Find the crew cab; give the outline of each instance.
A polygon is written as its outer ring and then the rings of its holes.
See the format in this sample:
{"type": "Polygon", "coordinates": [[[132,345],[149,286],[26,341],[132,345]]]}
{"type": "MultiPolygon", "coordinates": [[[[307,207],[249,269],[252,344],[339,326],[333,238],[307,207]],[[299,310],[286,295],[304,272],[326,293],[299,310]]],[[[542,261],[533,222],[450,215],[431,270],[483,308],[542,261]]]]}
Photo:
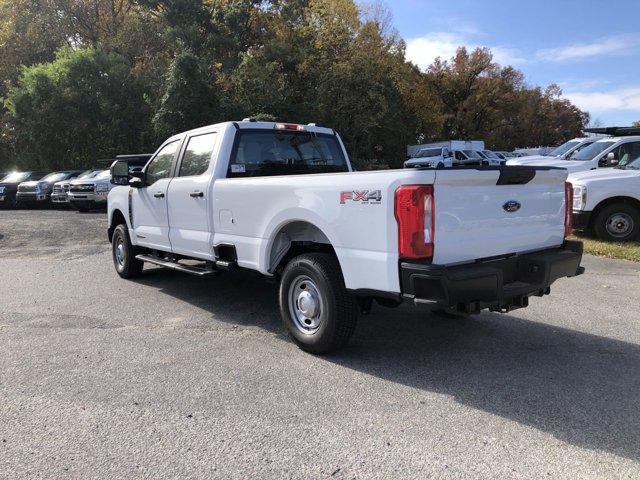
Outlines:
{"type": "Polygon", "coordinates": [[[483,309],[504,312],[528,305],[529,297],[547,295],[554,280],[581,274],[582,243],[565,239],[570,230],[572,192],[565,169],[500,167],[419,168],[354,172],[341,139],[332,129],[317,126],[245,120],[240,122],[226,122],[175,135],[164,142],[141,172],[131,172],[126,161],[116,161],[111,168],[114,187],[108,197],[108,231],[115,271],[124,279],[142,274],[144,262],[199,276],[213,275],[235,268],[253,270],[279,281],[280,312],[288,334],[299,347],[313,353],[327,353],[344,345],[353,333],[358,313],[368,311],[373,300],[384,306],[394,307],[405,301],[446,315],[479,313],[483,309]]]}
{"type": "Polygon", "coordinates": [[[573,224],[575,230],[594,230],[598,237],[604,240],[625,241],[637,240],[640,236],[640,158],[636,158],[610,169],[601,169],[573,174],[569,177],[573,185],[574,196],[573,205],[573,224]]]}

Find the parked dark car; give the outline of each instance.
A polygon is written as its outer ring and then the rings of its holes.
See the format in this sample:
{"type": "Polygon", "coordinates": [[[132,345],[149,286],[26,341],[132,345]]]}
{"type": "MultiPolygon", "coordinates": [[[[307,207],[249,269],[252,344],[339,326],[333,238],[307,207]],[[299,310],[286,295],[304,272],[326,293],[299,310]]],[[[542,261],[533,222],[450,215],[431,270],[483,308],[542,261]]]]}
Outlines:
{"type": "Polygon", "coordinates": [[[70,170],[51,173],[37,180],[31,180],[20,183],[18,186],[16,198],[18,205],[23,205],[49,207],[52,203],[51,198],[54,183],[64,180],[71,179],[76,177],[83,171],[75,170],[70,170]]]}
{"type": "Polygon", "coordinates": [[[17,205],[17,192],[19,184],[26,181],[38,180],[42,178],[46,175],[46,172],[13,172],[6,175],[0,181],[0,207],[4,207],[15,208],[17,205]]]}

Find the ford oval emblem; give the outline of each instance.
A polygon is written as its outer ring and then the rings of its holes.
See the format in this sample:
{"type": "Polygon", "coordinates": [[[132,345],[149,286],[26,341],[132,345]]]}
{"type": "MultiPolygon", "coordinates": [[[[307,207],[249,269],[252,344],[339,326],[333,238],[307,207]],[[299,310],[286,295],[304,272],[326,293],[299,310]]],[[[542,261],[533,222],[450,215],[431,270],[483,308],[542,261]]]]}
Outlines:
{"type": "Polygon", "coordinates": [[[521,205],[519,202],[515,201],[512,200],[505,203],[502,207],[506,212],[511,213],[518,211],[521,207],[521,205]]]}

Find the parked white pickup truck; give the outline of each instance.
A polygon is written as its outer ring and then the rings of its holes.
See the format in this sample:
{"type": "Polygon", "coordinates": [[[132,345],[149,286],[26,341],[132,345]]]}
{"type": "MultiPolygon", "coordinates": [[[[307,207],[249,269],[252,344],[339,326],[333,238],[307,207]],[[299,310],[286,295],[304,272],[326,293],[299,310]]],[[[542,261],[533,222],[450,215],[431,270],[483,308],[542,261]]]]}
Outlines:
{"type": "Polygon", "coordinates": [[[453,166],[452,154],[447,147],[433,147],[429,148],[423,148],[417,151],[414,156],[407,160],[404,164],[404,168],[419,167],[427,167],[436,168],[449,167],[453,166]]]}
{"type": "Polygon", "coordinates": [[[323,354],[344,345],[354,331],[358,311],[367,311],[373,299],[385,306],[397,306],[404,300],[446,313],[477,313],[485,308],[503,312],[528,305],[528,297],[548,294],[555,279],[581,274],[582,243],[564,239],[570,230],[572,192],[565,170],[552,168],[472,167],[353,172],[341,139],[332,129],[309,125],[246,121],[208,126],[168,138],[141,172],[130,172],[126,160],[112,164],[112,182],[119,185],[108,194],[108,231],[116,272],[125,279],[141,274],[144,262],[198,275],[210,275],[236,267],[253,270],[280,280],[280,311],[288,334],[304,350],[323,354]]]}
{"type": "Polygon", "coordinates": [[[556,162],[559,160],[568,160],[593,143],[598,140],[598,137],[584,137],[580,138],[575,138],[568,141],[544,155],[527,155],[516,158],[507,159],[507,165],[544,165],[550,162],[556,162]]]}
{"type": "Polygon", "coordinates": [[[594,170],[599,168],[612,167],[622,163],[627,163],[640,156],[640,136],[620,136],[600,139],[574,154],[571,158],[565,160],[561,158],[551,159],[545,159],[526,161],[526,157],[507,161],[508,166],[518,165],[518,160],[522,166],[551,166],[564,168],[568,170],[569,174],[594,170]]]}
{"type": "Polygon", "coordinates": [[[573,222],[575,230],[594,230],[599,237],[604,240],[626,241],[637,240],[640,236],[640,158],[617,167],[578,173],[569,176],[574,188],[573,215],[573,222]]]}

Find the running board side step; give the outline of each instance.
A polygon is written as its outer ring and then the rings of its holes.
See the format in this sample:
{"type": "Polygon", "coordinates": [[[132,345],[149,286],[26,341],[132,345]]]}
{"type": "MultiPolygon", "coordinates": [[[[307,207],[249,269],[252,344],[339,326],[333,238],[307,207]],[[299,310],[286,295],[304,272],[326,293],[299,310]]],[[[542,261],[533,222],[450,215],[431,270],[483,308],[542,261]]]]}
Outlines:
{"type": "Polygon", "coordinates": [[[223,270],[233,270],[237,265],[238,264],[234,261],[219,260],[215,261],[215,265],[218,269],[223,270]]]}
{"type": "Polygon", "coordinates": [[[147,262],[166,268],[202,277],[213,275],[220,273],[216,270],[211,268],[204,268],[195,266],[180,264],[180,263],[162,259],[150,255],[138,254],[135,258],[142,261],[147,262]]]}

